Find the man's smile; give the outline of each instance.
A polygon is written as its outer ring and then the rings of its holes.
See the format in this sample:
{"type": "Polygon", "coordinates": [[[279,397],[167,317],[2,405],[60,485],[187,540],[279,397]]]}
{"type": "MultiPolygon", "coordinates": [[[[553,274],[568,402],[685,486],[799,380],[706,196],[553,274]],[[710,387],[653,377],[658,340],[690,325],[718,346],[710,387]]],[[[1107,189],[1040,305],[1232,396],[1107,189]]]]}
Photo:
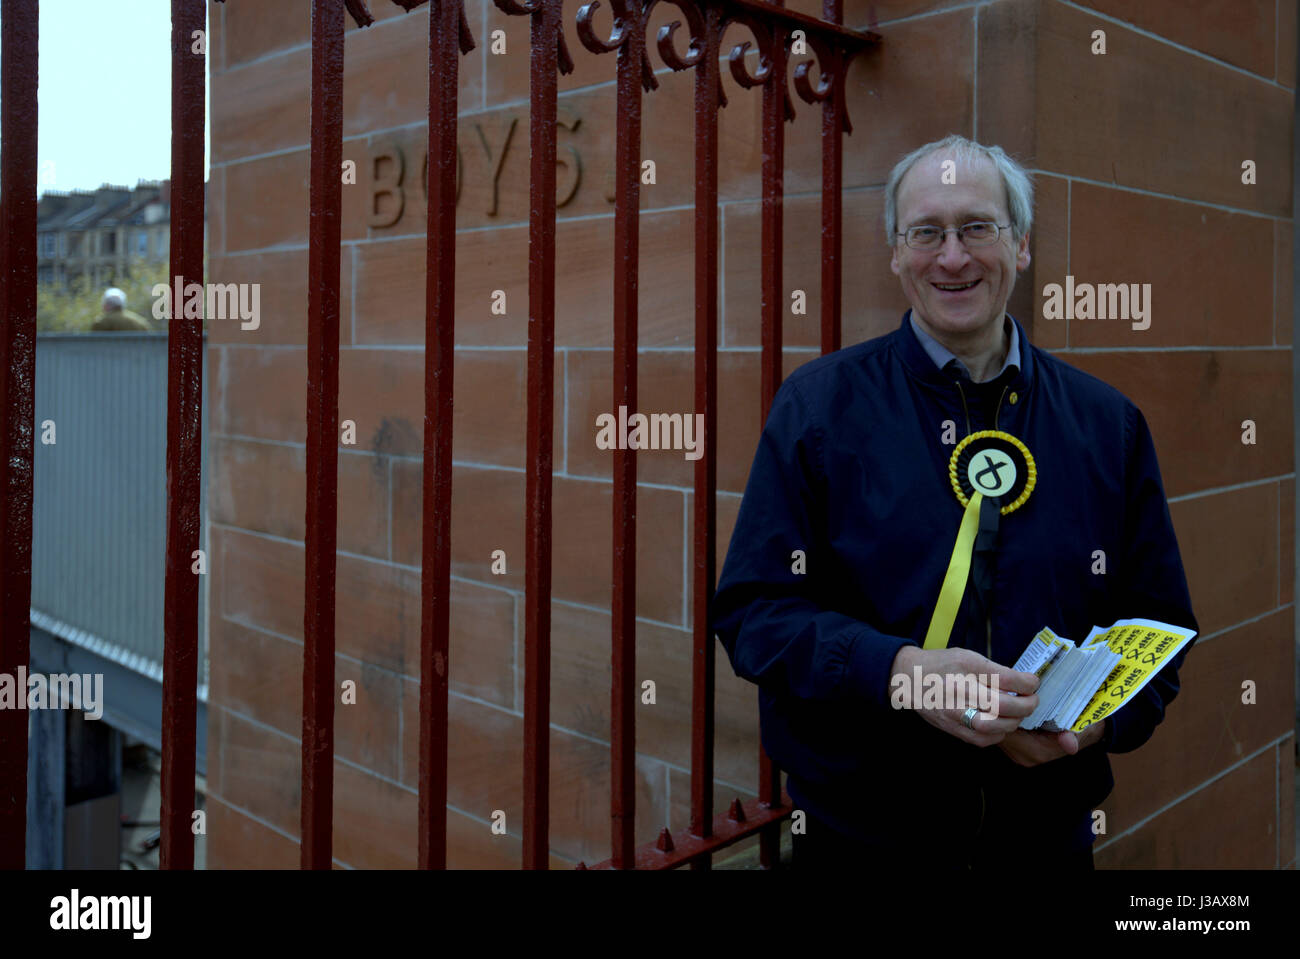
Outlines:
{"type": "Polygon", "coordinates": [[[962,283],[941,283],[933,282],[930,284],[941,292],[950,293],[960,293],[972,289],[982,281],[982,277],[977,279],[962,283]]]}

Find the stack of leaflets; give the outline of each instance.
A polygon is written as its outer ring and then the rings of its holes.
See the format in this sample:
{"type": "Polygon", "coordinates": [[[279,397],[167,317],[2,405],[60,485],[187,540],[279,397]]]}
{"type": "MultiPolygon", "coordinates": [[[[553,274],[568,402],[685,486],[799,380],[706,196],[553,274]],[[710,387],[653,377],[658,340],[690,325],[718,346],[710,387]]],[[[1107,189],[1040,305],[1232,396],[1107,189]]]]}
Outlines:
{"type": "Polygon", "coordinates": [[[1036,674],[1040,681],[1037,693],[1040,702],[1032,714],[1024,718],[1019,727],[1026,730],[1041,729],[1050,732],[1069,730],[1077,733],[1119,709],[1196,635],[1195,631],[1148,619],[1121,619],[1108,628],[1094,627],[1079,647],[1045,627],[1036,635],[1013,669],[1036,674]]]}

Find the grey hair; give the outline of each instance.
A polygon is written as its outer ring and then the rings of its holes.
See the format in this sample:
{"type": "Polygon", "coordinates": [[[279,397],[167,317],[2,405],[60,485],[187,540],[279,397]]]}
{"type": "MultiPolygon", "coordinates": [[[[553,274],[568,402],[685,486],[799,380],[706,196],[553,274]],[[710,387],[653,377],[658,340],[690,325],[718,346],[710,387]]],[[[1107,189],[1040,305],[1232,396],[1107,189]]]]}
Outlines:
{"type": "Polygon", "coordinates": [[[1005,190],[1013,237],[1017,243],[1029,232],[1032,225],[1033,185],[1029,172],[999,146],[986,146],[965,137],[954,134],[922,146],[903,157],[893,168],[885,185],[885,228],[888,245],[894,247],[897,237],[897,196],[900,184],[907,172],[919,161],[938,151],[950,151],[954,157],[969,161],[982,157],[991,161],[997,169],[1005,190]]]}

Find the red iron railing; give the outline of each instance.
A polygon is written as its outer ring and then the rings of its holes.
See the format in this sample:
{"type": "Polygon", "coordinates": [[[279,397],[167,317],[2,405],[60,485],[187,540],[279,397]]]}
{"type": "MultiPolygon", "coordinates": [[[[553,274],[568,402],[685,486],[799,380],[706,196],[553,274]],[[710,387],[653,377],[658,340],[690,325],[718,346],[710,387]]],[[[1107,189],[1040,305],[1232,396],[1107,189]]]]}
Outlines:
{"type": "MultiPolygon", "coordinates": [[[[193,551],[199,548],[203,324],[202,317],[184,318],[180,302],[172,301],[168,327],[167,554],[165,578],[163,713],[162,717],[161,822],[160,868],[192,869],[194,862],[193,832],[198,658],[198,580],[193,571],[193,551]]],[[[205,53],[195,53],[194,32],[207,30],[204,0],[172,0],[172,120],[170,268],[173,289],[185,290],[187,283],[203,284],[204,224],[204,147],[205,53]]]]}
{"type": "MultiPolygon", "coordinates": [[[[0,644],[0,671],[16,677],[18,668],[29,666],[32,524],[36,306],[37,100],[38,0],[4,0],[0,8],[0,88],[4,89],[0,105],[0,290],[0,443],[4,444],[0,462],[0,644]]],[[[0,869],[22,869],[25,863],[28,716],[22,709],[0,710],[0,869]]]]}
{"type": "MultiPolygon", "coordinates": [[[[757,41],[758,72],[745,66],[750,41],[735,43],[727,64],[741,88],[763,87],[761,414],[764,420],[781,380],[783,124],[795,116],[786,76],[796,37],[814,53],[820,76],[815,86],[808,77],[813,60],[799,62],[793,76],[800,98],[823,106],[822,351],[839,349],[842,133],[852,132],[844,102],[844,77],[851,60],[880,37],[843,28],[840,0],[824,0],[823,20],[755,0],[663,0],[678,8],[688,24],[686,54],[674,45],[681,21],[665,25],[655,40],[660,56],[673,70],[695,69],[695,408],[705,414],[704,455],[695,462],[690,826],[655,843],[635,846],[635,705],[636,450],[614,450],[610,859],[591,868],[709,868],[712,852],[761,833],[761,864],[778,863],[779,821],[791,812],[777,769],[761,749],[758,799],[712,814],[715,641],[708,631],[708,606],[715,582],[717,445],[718,220],[718,111],[727,104],[719,73],[724,32],[740,23],[757,41]]],[[[311,189],[308,288],[306,563],[302,742],[302,868],[329,869],[332,861],[335,546],[337,521],[338,362],[344,11],[362,28],[373,21],[364,0],[312,0],[311,189]]],[[[446,868],[454,295],[458,55],[475,48],[461,0],[441,0],[430,9],[418,862],[421,868],[446,868]]],[[[523,867],[547,869],[557,73],[574,69],[561,26],[564,0],[493,0],[505,14],[530,16],[530,206],[526,512],[523,867]]],[[[28,664],[36,253],[36,0],[3,0],[3,209],[0,210],[0,436],[4,443],[0,539],[0,671],[28,664]]],[[[169,331],[168,480],[161,853],[162,868],[193,868],[198,582],[190,571],[198,547],[202,318],[184,319],[174,302],[169,331]]],[[[577,36],[591,53],[617,52],[613,403],[635,410],[636,397],[641,98],[657,88],[645,31],[658,0],[611,0],[614,30],[602,38],[593,23],[599,0],[577,10],[577,36]]],[[[205,29],[206,0],[173,0],[172,277],[202,283],[204,54],[194,52],[193,31],[205,29]]],[[[22,868],[25,838],[26,715],[0,711],[0,867],[22,868]]],[[[392,0],[409,12],[425,0],[392,0]]]]}

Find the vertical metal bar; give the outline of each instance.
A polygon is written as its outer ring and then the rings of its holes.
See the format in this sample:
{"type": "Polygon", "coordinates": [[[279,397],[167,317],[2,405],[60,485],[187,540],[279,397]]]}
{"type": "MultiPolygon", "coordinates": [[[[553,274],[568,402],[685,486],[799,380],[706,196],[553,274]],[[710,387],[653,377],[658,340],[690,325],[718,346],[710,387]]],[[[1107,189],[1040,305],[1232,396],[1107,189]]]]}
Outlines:
{"type": "MultiPolygon", "coordinates": [[[[38,0],[2,0],[0,34],[0,143],[0,320],[0,441],[3,445],[0,468],[0,671],[16,679],[18,667],[28,668],[31,577],[36,307],[38,0]]],[[[0,869],[15,870],[25,867],[28,740],[28,715],[25,709],[0,710],[0,869]]]]}
{"type": "MultiPolygon", "coordinates": [[[[613,547],[611,733],[611,810],[612,858],[615,869],[634,869],[635,770],[636,514],[636,449],[614,450],[613,477],[613,547]]],[[[616,93],[616,143],[615,180],[613,403],[630,416],[637,411],[639,199],[642,70],[645,47],[640,0],[625,0],[623,7],[626,36],[618,50],[616,93]]]]}
{"type": "MultiPolygon", "coordinates": [[[[712,793],[714,770],[715,641],[708,623],[709,603],[716,581],[716,471],[718,278],[719,242],[718,171],[719,50],[721,35],[721,14],[719,4],[703,0],[704,50],[695,73],[695,361],[695,410],[705,413],[703,456],[695,462],[693,505],[693,635],[690,833],[707,839],[712,833],[712,793]]],[[[706,869],[712,864],[708,856],[692,862],[692,870],[706,869]]]]}
{"type": "Polygon", "coordinates": [[[421,612],[421,659],[418,865],[423,869],[446,869],[450,579],[453,398],[455,308],[458,37],[463,11],[463,0],[441,0],[430,8],[428,114],[428,165],[426,267],[425,390],[421,612]]]}
{"type": "Polygon", "coordinates": [[[337,0],[312,0],[310,215],[309,239],[305,579],[301,821],[301,868],[330,870],[332,858],[332,823],[334,728],[335,583],[336,564],[340,243],[341,230],[342,101],[344,56],[344,5],[337,0]]]}
{"type": "MultiPolygon", "coordinates": [[[[841,47],[828,45],[831,61],[822,63],[822,70],[834,70],[835,80],[827,100],[823,103],[822,124],[823,186],[822,197],[821,345],[823,355],[841,348],[842,286],[842,175],[844,112],[844,59],[841,47]]],[[[843,24],[842,0],[823,0],[823,19],[836,24],[843,24]]]]}
{"type": "MultiPolygon", "coordinates": [[[[763,87],[761,247],[762,333],[761,378],[761,423],[765,424],[774,398],[782,380],[783,262],[783,203],[784,125],[787,107],[787,26],[774,21],[771,28],[771,77],[763,87]]],[[[770,807],[780,806],[780,770],[759,743],[759,802],[770,807]]],[[[763,868],[771,868],[779,859],[780,826],[765,828],[760,835],[760,862],[763,868]]],[[[783,0],[775,0],[775,5],[784,6],[783,0]]]]}
{"type": "Polygon", "coordinates": [[[549,864],[549,768],[551,547],[555,275],[557,63],[563,0],[541,0],[530,8],[530,157],[529,302],[527,369],[526,503],[527,507],[525,609],[524,807],[523,868],[546,870],[549,864]]]}
{"type": "MultiPolygon", "coordinates": [[[[771,22],[771,76],[763,86],[762,126],[761,283],[761,317],[762,339],[761,368],[761,423],[765,423],[773,400],[782,380],[783,320],[784,301],[783,288],[783,204],[784,126],[787,93],[786,82],[787,53],[785,44],[787,28],[779,22],[771,22]]],[[[783,6],[785,0],[774,0],[774,5],[783,6]]]]}
{"type": "Polygon", "coordinates": [[[204,241],[204,148],[205,52],[194,52],[194,32],[206,30],[206,0],[172,0],[172,115],[170,265],[172,285],[168,331],[167,504],[167,556],[165,573],[161,801],[161,869],[193,869],[194,853],[192,825],[195,781],[199,581],[192,569],[200,535],[201,411],[203,346],[202,315],[186,318],[183,306],[188,290],[202,290],[204,241]]]}

